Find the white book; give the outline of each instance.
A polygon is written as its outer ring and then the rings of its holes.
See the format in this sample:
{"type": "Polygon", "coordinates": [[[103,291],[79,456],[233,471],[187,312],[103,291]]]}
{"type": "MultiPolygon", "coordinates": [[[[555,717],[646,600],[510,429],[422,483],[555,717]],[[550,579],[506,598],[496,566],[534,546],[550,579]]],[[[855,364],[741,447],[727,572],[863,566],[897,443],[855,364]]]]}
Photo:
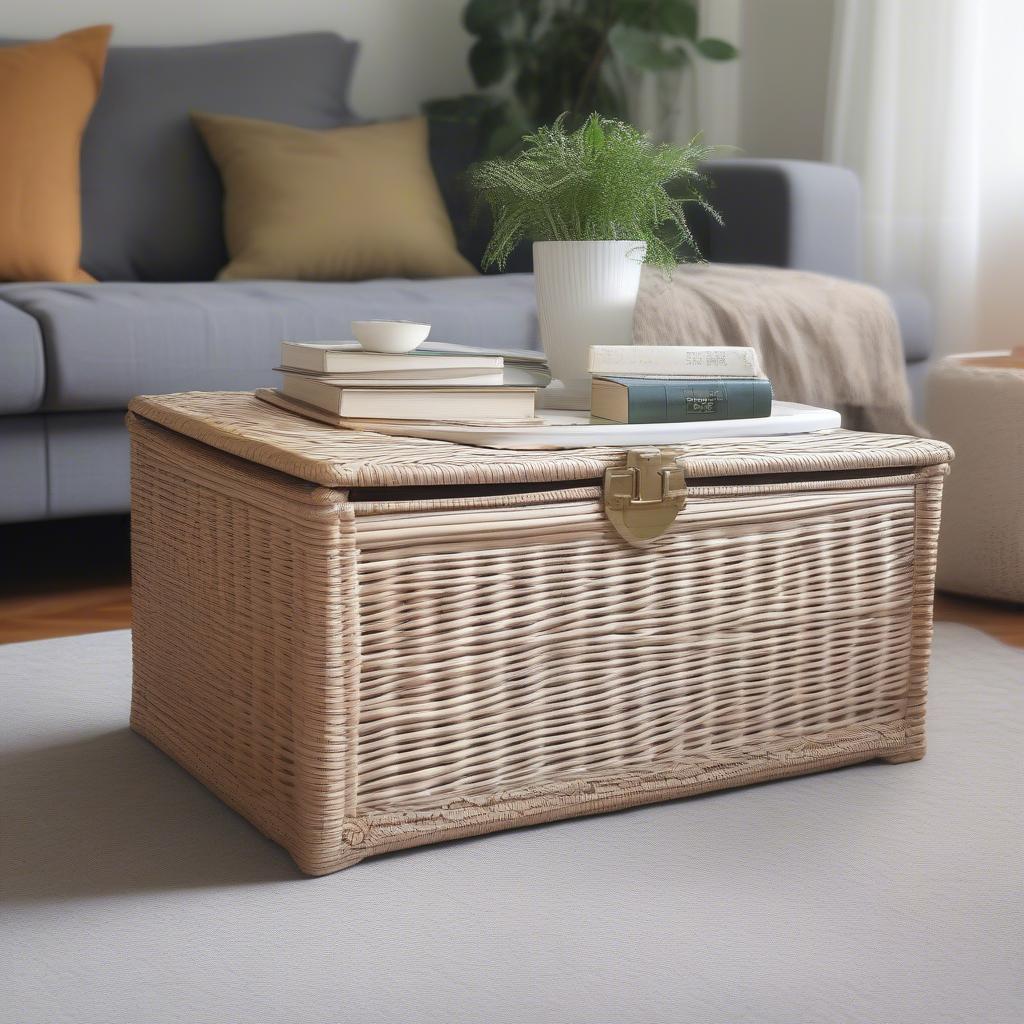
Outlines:
{"type": "Polygon", "coordinates": [[[281,390],[284,395],[343,417],[368,419],[445,421],[450,420],[524,420],[534,416],[535,388],[404,387],[371,388],[343,386],[313,377],[296,374],[285,374],[281,390]]]}
{"type": "Polygon", "coordinates": [[[508,384],[517,383],[529,386],[539,386],[533,381],[509,381],[506,376],[508,371],[499,370],[482,372],[478,370],[434,370],[414,373],[407,371],[392,374],[385,371],[375,371],[364,373],[321,373],[278,366],[275,371],[282,374],[321,380],[338,386],[390,388],[418,387],[499,387],[508,384]]]}
{"type": "Polygon", "coordinates": [[[460,354],[456,353],[436,355],[429,351],[419,350],[404,354],[375,353],[364,350],[356,342],[322,343],[282,342],[281,362],[284,367],[322,373],[339,372],[368,372],[380,370],[394,371],[405,370],[416,372],[420,369],[464,369],[495,370],[503,368],[502,355],[460,354]]]}
{"type": "Polygon", "coordinates": [[[624,346],[590,346],[588,370],[591,374],[606,376],[710,377],[730,377],[751,378],[763,376],[755,350],[749,347],[711,346],[624,346]]]}

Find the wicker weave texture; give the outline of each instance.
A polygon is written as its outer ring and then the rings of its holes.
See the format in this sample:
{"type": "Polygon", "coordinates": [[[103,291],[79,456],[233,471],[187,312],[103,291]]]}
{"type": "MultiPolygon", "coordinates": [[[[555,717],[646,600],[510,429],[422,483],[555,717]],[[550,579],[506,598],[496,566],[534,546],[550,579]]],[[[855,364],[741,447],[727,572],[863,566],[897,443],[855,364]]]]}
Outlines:
{"type": "MultiPolygon", "coordinates": [[[[132,412],[177,432],[250,461],[326,487],[381,487],[513,484],[599,479],[608,467],[623,463],[623,449],[600,447],[549,452],[493,450],[425,439],[396,438],[327,426],[290,414],[244,393],[200,392],[134,398],[130,404],[132,412]]],[[[753,473],[815,473],[945,464],[952,458],[952,450],[941,442],[924,438],[833,430],[808,435],[700,440],[670,449],[680,456],[687,478],[719,477],[753,473]]]]}
{"type": "Polygon", "coordinates": [[[553,489],[541,500],[364,501],[248,463],[133,416],[134,726],[290,851],[303,871],[319,875],[391,849],[658,800],[884,757],[897,761],[921,756],[942,466],[907,464],[891,477],[695,486],[676,526],[650,550],[632,549],[613,534],[593,489],[553,489]]]}
{"type": "Polygon", "coordinates": [[[861,724],[890,724],[903,719],[911,638],[914,490],[902,487],[816,495],[773,495],[691,501],[681,524],[655,553],[623,545],[610,531],[596,503],[444,515],[377,517],[357,521],[363,668],[360,689],[357,807],[362,812],[423,807],[462,795],[504,790],[587,771],[609,772],[732,746],[755,746],[771,738],[809,736],[861,724]]]}
{"type": "Polygon", "coordinates": [[[270,836],[303,858],[309,845],[340,844],[340,819],[353,808],[358,638],[353,590],[345,585],[354,572],[353,516],[338,493],[308,488],[264,472],[258,488],[251,487],[252,470],[226,455],[186,449],[170,434],[149,427],[146,443],[132,443],[133,673],[132,724],[270,836]]]}

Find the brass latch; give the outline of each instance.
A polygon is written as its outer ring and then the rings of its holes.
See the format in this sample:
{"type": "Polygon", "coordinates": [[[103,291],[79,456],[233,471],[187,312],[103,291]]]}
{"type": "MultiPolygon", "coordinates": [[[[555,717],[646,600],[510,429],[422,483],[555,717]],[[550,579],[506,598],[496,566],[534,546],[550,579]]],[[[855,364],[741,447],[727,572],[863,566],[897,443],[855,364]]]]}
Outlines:
{"type": "Polygon", "coordinates": [[[650,542],[668,530],[686,503],[687,488],[683,471],[676,456],[655,447],[629,449],[625,468],[607,468],[604,479],[604,504],[606,513],[615,530],[631,545],[640,546],[650,542]]]}

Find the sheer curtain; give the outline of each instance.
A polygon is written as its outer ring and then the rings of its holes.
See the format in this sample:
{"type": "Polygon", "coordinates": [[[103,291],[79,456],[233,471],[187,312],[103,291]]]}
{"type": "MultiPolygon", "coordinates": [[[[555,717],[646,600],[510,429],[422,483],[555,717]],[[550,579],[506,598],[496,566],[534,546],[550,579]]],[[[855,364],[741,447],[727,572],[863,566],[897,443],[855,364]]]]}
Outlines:
{"type": "Polygon", "coordinates": [[[940,352],[1024,345],[1024,51],[1024,7],[1019,0],[837,0],[826,138],[826,159],[853,168],[861,178],[864,198],[865,272],[870,280],[893,287],[921,287],[930,295],[936,314],[940,352]]]}

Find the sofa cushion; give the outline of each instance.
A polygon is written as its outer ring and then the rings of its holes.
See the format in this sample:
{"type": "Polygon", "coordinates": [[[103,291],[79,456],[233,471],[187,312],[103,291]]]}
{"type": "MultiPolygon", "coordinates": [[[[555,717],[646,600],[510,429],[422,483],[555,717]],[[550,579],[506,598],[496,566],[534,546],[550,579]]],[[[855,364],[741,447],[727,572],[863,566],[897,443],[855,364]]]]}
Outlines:
{"type": "Polygon", "coordinates": [[[220,280],[282,279],[316,281],[353,281],[387,277],[430,278],[474,275],[475,270],[458,252],[452,227],[429,161],[427,121],[422,117],[314,131],[269,121],[196,113],[192,117],[220,171],[224,187],[224,228],[231,261],[218,274],[220,280]]]}
{"type": "Polygon", "coordinates": [[[431,322],[433,340],[494,347],[538,348],[533,282],[529,275],[497,275],[423,281],[381,280],[353,283],[276,282],[205,282],[176,284],[110,283],[83,286],[34,284],[0,285],[0,298],[36,319],[42,329],[47,371],[45,408],[57,411],[124,408],[132,395],[194,390],[242,390],[275,385],[281,340],[347,340],[353,319],[398,318],[431,322]]]}
{"type": "Polygon", "coordinates": [[[33,317],[0,299],[0,415],[32,412],[40,406],[44,392],[44,364],[42,335],[38,324],[33,317]]]}
{"type": "Polygon", "coordinates": [[[0,49],[0,215],[0,279],[27,281],[45,280],[79,282],[91,280],[81,269],[80,147],[83,131],[99,94],[111,26],[105,24],[68,33],[51,40],[0,49]]]}
{"type": "Polygon", "coordinates": [[[227,261],[221,227],[221,180],[188,116],[194,110],[267,119],[308,128],[325,128],[357,122],[346,101],[358,45],[331,33],[313,33],[219,44],[173,47],[114,47],[109,52],[104,85],[82,143],[83,267],[99,280],[210,280],[227,261]]]}

